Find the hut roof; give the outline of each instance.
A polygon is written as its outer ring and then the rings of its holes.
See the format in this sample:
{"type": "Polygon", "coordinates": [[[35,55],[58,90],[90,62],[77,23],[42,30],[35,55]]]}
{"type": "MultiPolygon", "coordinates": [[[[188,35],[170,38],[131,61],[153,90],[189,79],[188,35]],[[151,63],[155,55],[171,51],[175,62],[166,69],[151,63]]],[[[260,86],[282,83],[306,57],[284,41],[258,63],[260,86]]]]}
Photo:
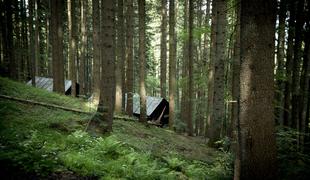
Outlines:
{"type": "MultiPolygon", "coordinates": [[[[51,78],[43,77],[39,77],[37,76],[35,77],[36,87],[40,88],[45,89],[48,91],[52,92],[53,90],[53,79],[51,78]]],[[[65,80],[65,92],[68,91],[72,84],[72,81],[70,80],[65,80]]],[[[27,85],[32,85],[32,80],[31,80],[27,82],[27,85]]]]}
{"type": "MultiPolygon", "coordinates": [[[[147,116],[151,116],[151,115],[164,99],[160,97],[156,97],[148,96],[146,98],[147,103],[146,101],[147,116]]],[[[133,97],[133,113],[136,114],[140,114],[140,96],[138,94],[134,94],[133,97]]],[[[126,104],[124,105],[127,105],[127,93],[125,96],[125,100],[126,104]]]]}

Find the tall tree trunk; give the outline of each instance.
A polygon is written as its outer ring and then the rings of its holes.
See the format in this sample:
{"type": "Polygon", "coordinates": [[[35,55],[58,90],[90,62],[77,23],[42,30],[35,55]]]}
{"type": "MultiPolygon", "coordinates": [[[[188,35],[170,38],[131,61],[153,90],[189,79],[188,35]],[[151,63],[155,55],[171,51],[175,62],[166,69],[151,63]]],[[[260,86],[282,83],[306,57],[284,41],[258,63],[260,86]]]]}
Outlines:
{"type": "Polygon", "coordinates": [[[41,72],[40,63],[40,44],[39,34],[40,30],[39,25],[40,27],[39,22],[40,24],[38,12],[39,10],[38,6],[39,4],[38,0],[34,0],[34,8],[35,14],[34,12],[35,20],[35,34],[34,32],[35,39],[34,43],[35,53],[35,65],[34,63],[35,69],[35,74],[36,76],[40,76],[39,72],[41,72]]]}
{"type": "MultiPolygon", "coordinates": [[[[204,47],[203,58],[206,64],[205,63],[205,67],[204,67],[206,72],[209,73],[208,70],[208,64],[210,64],[210,39],[212,39],[208,36],[210,36],[210,33],[205,32],[204,39],[204,47]]],[[[206,27],[210,27],[209,20],[210,22],[210,14],[211,4],[211,0],[207,0],[207,6],[206,10],[205,25],[206,27]]],[[[208,113],[209,105],[208,101],[204,103],[207,105],[206,109],[207,113],[205,114],[207,119],[206,118],[205,128],[205,132],[204,136],[207,137],[208,133],[208,129],[209,125],[208,120],[208,113]]],[[[209,74],[207,74],[208,79],[209,78],[209,74]]],[[[208,96],[210,96],[207,93],[205,94],[208,96]]],[[[208,89],[209,92],[209,87],[207,87],[208,89]]]]}
{"type": "Polygon", "coordinates": [[[124,72],[125,66],[124,68],[125,62],[125,34],[124,9],[124,1],[122,0],[118,0],[118,24],[117,22],[118,28],[118,46],[117,51],[118,57],[116,73],[116,94],[115,111],[119,113],[121,113],[123,109],[122,108],[124,99],[123,98],[124,90],[123,92],[124,76],[124,72]]]}
{"type": "Polygon", "coordinates": [[[182,72],[182,87],[181,106],[181,121],[185,124],[187,123],[189,107],[188,109],[188,78],[188,35],[188,0],[184,0],[184,28],[183,26],[185,36],[183,44],[183,53],[182,72]]]}
{"type": "Polygon", "coordinates": [[[193,135],[193,124],[192,126],[193,120],[193,103],[194,93],[193,89],[194,83],[193,85],[194,78],[193,80],[194,73],[193,75],[194,57],[194,51],[193,44],[194,46],[193,32],[194,24],[193,26],[194,16],[194,2],[193,0],[189,0],[189,34],[188,53],[188,71],[189,75],[188,88],[188,112],[187,126],[188,130],[188,135],[191,136],[193,135]]]}
{"type": "Polygon", "coordinates": [[[226,27],[227,23],[226,20],[226,16],[227,12],[226,11],[227,5],[225,0],[219,0],[215,2],[215,10],[216,12],[215,17],[214,30],[216,35],[214,35],[212,41],[212,45],[214,49],[212,51],[214,54],[211,55],[211,60],[213,57],[212,68],[214,71],[213,85],[214,89],[210,89],[211,93],[213,93],[211,103],[213,102],[211,115],[209,127],[209,139],[210,137],[209,143],[211,146],[215,146],[215,142],[220,139],[221,127],[222,123],[225,118],[224,87],[225,78],[224,77],[224,64],[226,56],[225,57],[226,43],[226,34],[226,27]]]}
{"type": "Polygon", "coordinates": [[[26,12],[27,11],[26,4],[25,0],[22,0],[22,11],[21,15],[22,21],[22,45],[23,51],[22,56],[23,54],[22,61],[22,68],[21,66],[22,72],[22,79],[25,80],[29,78],[28,64],[29,60],[29,52],[28,54],[27,49],[29,49],[28,44],[29,44],[28,39],[28,29],[27,25],[28,25],[27,21],[26,12]]]}
{"type": "Polygon", "coordinates": [[[174,125],[175,117],[175,100],[176,82],[176,54],[175,27],[175,2],[174,0],[170,0],[169,3],[169,127],[172,131],[174,125]]]}
{"type": "Polygon", "coordinates": [[[71,90],[71,95],[74,97],[76,97],[76,80],[77,82],[76,72],[77,52],[77,44],[76,21],[76,2],[73,0],[68,0],[68,20],[69,40],[69,77],[72,83],[71,90]]]}
{"type": "Polygon", "coordinates": [[[287,126],[291,126],[292,124],[292,106],[291,102],[292,96],[292,87],[293,61],[293,57],[294,39],[295,33],[294,26],[295,28],[296,10],[296,5],[295,7],[296,2],[291,0],[289,4],[289,10],[290,14],[289,19],[289,25],[287,45],[286,64],[286,76],[285,89],[284,108],[284,120],[283,124],[287,126]]]}
{"type": "Polygon", "coordinates": [[[160,83],[161,93],[161,97],[166,98],[166,85],[167,65],[167,0],[161,0],[161,14],[162,18],[161,23],[161,42],[160,61],[160,83]]]}
{"type": "Polygon", "coordinates": [[[115,104],[115,61],[114,32],[115,28],[114,19],[114,2],[109,0],[102,0],[101,3],[101,22],[102,20],[101,27],[102,32],[101,35],[101,50],[102,58],[101,56],[102,66],[103,70],[101,76],[102,81],[101,82],[100,95],[98,107],[97,111],[100,115],[101,122],[100,123],[103,128],[103,132],[111,132],[112,130],[113,117],[115,104]]]}
{"type": "Polygon", "coordinates": [[[87,23],[87,5],[88,7],[87,1],[83,0],[81,2],[81,49],[79,69],[79,75],[80,93],[82,95],[86,95],[87,90],[86,73],[86,66],[87,50],[87,27],[86,29],[87,23]]]}
{"type": "Polygon", "coordinates": [[[277,81],[277,88],[278,90],[275,96],[278,106],[276,109],[276,113],[277,123],[283,125],[284,117],[284,110],[283,112],[284,106],[284,102],[283,100],[284,94],[283,95],[284,90],[284,82],[281,77],[284,77],[285,73],[284,65],[285,61],[284,56],[285,58],[285,34],[286,36],[285,29],[287,4],[286,0],[281,0],[280,2],[280,6],[278,10],[279,14],[278,38],[277,49],[277,68],[276,75],[279,79],[275,80],[277,81]]]}
{"type": "Polygon", "coordinates": [[[144,123],[147,121],[146,106],[146,99],[145,80],[145,50],[146,52],[145,43],[145,15],[146,17],[145,10],[145,0],[140,0],[138,1],[139,11],[139,49],[140,69],[140,117],[139,121],[144,123]]]}
{"type": "Polygon", "coordinates": [[[6,40],[5,38],[6,46],[6,55],[9,67],[9,74],[10,78],[17,80],[16,66],[16,60],[14,56],[14,50],[13,45],[14,47],[13,36],[13,16],[12,1],[5,1],[6,15],[5,13],[6,21],[6,40]]]}
{"type": "MultiPolygon", "coordinates": [[[[302,73],[300,85],[301,89],[300,111],[300,133],[301,131],[300,137],[301,151],[305,150],[304,149],[305,143],[305,136],[308,125],[307,120],[307,111],[309,111],[307,104],[309,103],[308,100],[310,88],[309,89],[310,73],[310,24],[309,19],[310,21],[310,17],[309,8],[308,11],[308,18],[306,22],[308,22],[307,24],[305,38],[305,45],[303,61],[302,73]]],[[[310,7],[309,3],[307,7],[310,7]]]]}
{"type": "Polygon", "coordinates": [[[99,0],[93,0],[92,4],[93,16],[92,14],[93,26],[93,89],[94,99],[95,101],[99,100],[100,88],[100,80],[101,74],[100,69],[101,65],[100,60],[100,18],[99,0]]]}
{"type": "Polygon", "coordinates": [[[276,0],[272,1],[254,0],[241,0],[241,23],[240,32],[241,50],[240,79],[239,124],[240,128],[238,132],[239,139],[238,140],[239,152],[237,157],[240,161],[240,166],[235,166],[236,170],[240,172],[240,179],[267,179],[277,179],[276,152],[274,112],[274,107],[273,103],[274,97],[274,48],[276,12],[276,0]]]}
{"type": "Polygon", "coordinates": [[[210,55],[210,59],[208,67],[208,97],[207,116],[207,137],[211,138],[210,137],[212,132],[211,131],[211,121],[213,118],[213,109],[214,89],[214,60],[216,56],[216,35],[217,19],[217,15],[216,17],[217,11],[217,1],[212,1],[212,16],[211,22],[212,20],[211,27],[211,40],[210,55]]]}
{"type": "MultiPolygon", "coordinates": [[[[15,37],[14,49],[16,49],[20,50],[15,52],[16,69],[16,73],[17,73],[15,76],[18,81],[22,80],[21,77],[21,73],[22,55],[22,45],[21,30],[22,26],[21,28],[21,11],[22,9],[21,4],[18,0],[14,0],[14,8],[15,6],[14,15],[14,29],[15,37]]],[[[0,38],[0,45],[1,43],[1,36],[0,38]]],[[[1,45],[0,47],[0,53],[1,51],[1,45]]],[[[1,58],[0,59],[0,64],[1,62],[1,58]]],[[[1,56],[1,53],[0,55],[1,56]]]]}
{"type": "Polygon", "coordinates": [[[52,39],[52,66],[53,76],[53,91],[59,93],[64,94],[64,67],[63,46],[63,40],[62,21],[63,5],[63,1],[61,0],[52,0],[51,3],[51,27],[52,33],[51,31],[52,39]]]}
{"type": "MultiPolygon", "coordinates": [[[[240,91],[240,44],[241,46],[240,37],[240,32],[241,8],[240,1],[242,0],[237,0],[236,15],[237,15],[236,28],[235,33],[236,31],[234,46],[233,62],[232,67],[232,97],[233,101],[230,103],[232,103],[231,124],[231,128],[230,126],[231,131],[229,135],[233,140],[237,141],[241,139],[240,134],[240,128],[239,123],[240,125],[239,118],[239,109],[240,91]]],[[[234,163],[236,168],[234,170],[234,179],[236,180],[240,179],[240,158],[235,158],[235,162],[234,163]]],[[[234,145],[233,149],[236,156],[236,157],[240,157],[240,151],[238,144],[234,144],[234,145]]]]}
{"type": "MultiPolygon", "coordinates": [[[[52,62],[50,56],[51,58],[51,50],[50,46],[51,38],[51,25],[50,27],[51,19],[51,12],[49,11],[47,12],[46,23],[46,40],[47,62],[47,67],[48,65],[47,71],[47,75],[50,77],[52,77],[52,62]]],[[[51,5],[49,4],[51,4],[50,0],[48,0],[47,4],[47,8],[50,9],[51,5]]]]}
{"type": "Polygon", "coordinates": [[[127,95],[126,112],[129,116],[132,116],[133,114],[133,82],[134,84],[133,75],[133,37],[134,29],[133,27],[134,23],[133,16],[134,12],[133,7],[133,2],[132,0],[128,0],[127,3],[127,14],[126,19],[127,29],[126,50],[126,59],[127,63],[126,76],[126,91],[127,95]]]}
{"type": "Polygon", "coordinates": [[[293,127],[300,131],[299,111],[300,93],[300,67],[302,56],[302,41],[304,21],[304,5],[305,1],[303,0],[299,0],[297,4],[296,24],[295,25],[295,36],[294,55],[293,66],[292,87],[292,117],[293,127]]]}
{"type": "Polygon", "coordinates": [[[29,37],[30,41],[29,46],[30,53],[31,64],[29,64],[31,67],[31,72],[32,86],[36,86],[35,78],[36,74],[36,67],[35,50],[35,38],[33,25],[34,25],[33,17],[34,15],[34,0],[29,0],[28,4],[29,12],[29,37]]]}

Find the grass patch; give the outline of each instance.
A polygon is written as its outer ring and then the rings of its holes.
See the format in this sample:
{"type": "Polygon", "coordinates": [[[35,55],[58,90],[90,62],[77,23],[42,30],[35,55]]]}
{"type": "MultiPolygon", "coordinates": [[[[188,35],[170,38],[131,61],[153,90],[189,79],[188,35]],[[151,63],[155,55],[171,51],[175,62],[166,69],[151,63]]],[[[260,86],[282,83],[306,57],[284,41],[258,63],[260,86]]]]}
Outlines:
{"type": "MultiPolygon", "coordinates": [[[[232,157],[230,153],[219,152],[206,146],[203,139],[183,136],[162,128],[153,127],[146,127],[134,121],[114,120],[113,133],[107,137],[94,137],[83,131],[90,117],[89,115],[78,114],[66,111],[21,103],[8,100],[0,99],[0,160],[1,166],[10,167],[6,173],[18,174],[16,169],[34,177],[44,178],[49,177],[66,179],[71,178],[84,177],[98,179],[232,179],[232,157]]],[[[0,94],[2,94],[60,105],[68,107],[84,109],[86,106],[84,101],[48,92],[5,79],[0,77],[0,94]]]]}

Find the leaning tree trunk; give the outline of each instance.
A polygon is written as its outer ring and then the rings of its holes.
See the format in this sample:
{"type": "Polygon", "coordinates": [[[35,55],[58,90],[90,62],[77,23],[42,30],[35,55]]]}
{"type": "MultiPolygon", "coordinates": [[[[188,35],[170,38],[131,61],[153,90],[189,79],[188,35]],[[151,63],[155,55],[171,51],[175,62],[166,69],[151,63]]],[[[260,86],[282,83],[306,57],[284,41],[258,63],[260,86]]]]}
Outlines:
{"type": "Polygon", "coordinates": [[[239,121],[238,141],[239,151],[237,154],[240,161],[240,167],[236,163],[235,170],[240,172],[240,177],[236,179],[277,179],[276,150],[274,112],[274,68],[274,48],[276,13],[276,0],[266,2],[263,0],[241,0],[241,10],[240,39],[241,45],[240,82],[239,121]]]}
{"type": "Polygon", "coordinates": [[[64,94],[64,67],[63,46],[63,39],[62,22],[63,2],[62,0],[53,0],[51,3],[51,27],[52,33],[51,31],[52,41],[52,59],[53,79],[53,91],[59,93],[64,94]]]}

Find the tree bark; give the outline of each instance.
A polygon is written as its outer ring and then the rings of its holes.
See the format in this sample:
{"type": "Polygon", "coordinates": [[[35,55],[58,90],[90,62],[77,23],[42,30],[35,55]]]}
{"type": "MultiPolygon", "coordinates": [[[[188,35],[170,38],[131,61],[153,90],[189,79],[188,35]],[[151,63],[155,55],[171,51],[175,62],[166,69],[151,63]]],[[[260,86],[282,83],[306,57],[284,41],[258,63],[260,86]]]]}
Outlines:
{"type": "Polygon", "coordinates": [[[226,11],[227,5],[225,0],[219,0],[214,2],[216,7],[215,10],[215,20],[214,27],[215,35],[213,36],[212,43],[213,48],[212,52],[211,56],[212,66],[212,70],[214,70],[214,74],[213,82],[213,88],[209,90],[214,94],[211,96],[212,110],[211,114],[209,128],[209,139],[210,137],[209,143],[211,146],[215,146],[215,142],[219,140],[221,135],[221,126],[223,121],[225,117],[224,88],[224,84],[225,80],[224,75],[224,66],[226,55],[225,57],[226,43],[225,45],[226,27],[227,23],[226,20],[226,16],[227,12],[226,11]]]}
{"type": "Polygon", "coordinates": [[[241,23],[240,32],[241,50],[240,79],[239,124],[240,128],[238,132],[239,139],[238,140],[239,151],[237,159],[240,161],[240,166],[235,166],[236,170],[240,172],[240,179],[269,179],[277,179],[276,150],[275,133],[274,110],[273,99],[274,101],[274,48],[276,13],[276,1],[267,1],[259,0],[241,0],[241,23]]]}
{"type": "Polygon", "coordinates": [[[170,0],[169,5],[169,127],[172,131],[173,129],[175,118],[175,100],[176,82],[176,50],[175,31],[175,2],[174,0],[170,0]]]}
{"type": "Polygon", "coordinates": [[[87,27],[86,29],[87,23],[87,10],[88,4],[86,0],[82,0],[81,3],[81,49],[79,69],[79,79],[80,91],[80,95],[86,95],[87,91],[86,73],[87,63],[86,64],[87,58],[87,27]]]}
{"type": "Polygon", "coordinates": [[[296,10],[295,1],[290,1],[289,6],[290,17],[289,18],[289,25],[287,45],[286,64],[286,76],[285,89],[284,108],[284,120],[283,124],[286,126],[292,126],[292,106],[291,102],[292,96],[292,88],[293,60],[293,55],[294,41],[295,33],[294,26],[295,28],[296,10]]]}
{"type": "Polygon", "coordinates": [[[51,3],[51,27],[52,33],[51,31],[52,39],[52,52],[53,84],[53,91],[59,93],[64,94],[64,67],[63,46],[63,34],[62,21],[63,5],[63,1],[61,0],[53,0],[51,3]]]}
{"type": "Polygon", "coordinates": [[[126,49],[126,60],[127,64],[126,75],[126,91],[127,95],[126,110],[127,115],[132,116],[133,114],[133,82],[134,84],[133,75],[133,35],[134,31],[133,24],[134,26],[133,15],[134,12],[133,7],[133,2],[132,0],[128,0],[127,3],[127,14],[126,18],[127,30],[126,49]]]}
{"type": "Polygon", "coordinates": [[[183,26],[185,36],[183,44],[183,53],[182,72],[182,80],[181,107],[181,119],[182,123],[187,124],[188,114],[189,114],[188,111],[189,110],[188,105],[188,0],[185,0],[184,3],[184,28],[183,26]]]}
{"type": "Polygon", "coordinates": [[[283,125],[284,117],[284,110],[283,112],[284,106],[284,81],[282,80],[282,76],[283,78],[285,74],[284,64],[285,66],[285,58],[284,60],[285,54],[285,33],[286,13],[287,7],[286,9],[287,4],[286,0],[281,0],[280,2],[280,6],[278,10],[279,18],[278,34],[277,55],[277,66],[276,77],[278,77],[277,81],[276,79],[277,85],[276,83],[278,91],[275,95],[277,103],[277,106],[275,110],[276,112],[277,123],[281,125],[283,125]]]}
{"type": "Polygon", "coordinates": [[[193,44],[194,46],[193,32],[194,24],[193,26],[194,16],[194,2],[193,0],[189,0],[189,34],[188,53],[188,71],[189,75],[188,88],[188,109],[189,109],[187,122],[188,134],[189,136],[193,136],[193,124],[192,126],[193,120],[193,100],[194,96],[193,87],[194,86],[193,82],[194,80],[193,79],[194,73],[193,75],[194,56],[194,51],[193,44]]]}
{"type": "MultiPolygon", "coordinates": [[[[301,90],[300,111],[300,130],[301,134],[300,135],[300,139],[301,151],[304,151],[305,141],[305,135],[307,132],[308,123],[307,116],[307,111],[309,111],[307,104],[309,104],[309,93],[310,87],[309,89],[310,75],[310,21],[309,23],[310,18],[310,14],[308,11],[308,18],[306,22],[308,22],[307,24],[305,38],[305,45],[303,61],[301,80],[300,84],[301,90]]],[[[309,8],[309,3],[308,6],[309,8]]]]}
{"type": "Polygon", "coordinates": [[[100,95],[99,102],[97,111],[100,115],[101,122],[100,123],[103,128],[103,133],[112,131],[113,118],[115,103],[115,67],[114,36],[115,25],[114,22],[114,8],[113,1],[107,0],[102,0],[101,3],[101,16],[102,20],[101,27],[102,32],[101,35],[101,50],[102,58],[101,56],[102,66],[101,82],[100,95]]]}
{"type": "Polygon", "coordinates": [[[300,122],[299,112],[300,106],[299,108],[300,103],[299,103],[301,99],[300,98],[300,67],[302,56],[302,43],[304,20],[304,5],[305,1],[303,0],[299,0],[297,4],[296,24],[295,25],[295,36],[294,55],[293,66],[292,87],[292,122],[293,127],[300,131],[300,122]]]}
{"type": "Polygon", "coordinates": [[[69,41],[69,77],[72,83],[71,90],[71,95],[74,97],[76,97],[76,80],[77,82],[76,72],[77,52],[77,47],[76,42],[77,44],[76,23],[76,5],[74,0],[68,0],[67,4],[68,6],[68,21],[69,41]]]}
{"type": "Polygon", "coordinates": [[[166,98],[166,84],[167,78],[166,80],[167,70],[167,0],[161,0],[161,14],[162,18],[161,23],[161,42],[160,61],[160,82],[161,96],[162,98],[166,98]]]}
{"type": "Polygon", "coordinates": [[[140,69],[140,116],[139,121],[143,123],[146,123],[147,119],[146,108],[146,99],[145,80],[145,50],[146,52],[145,43],[145,18],[146,14],[145,13],[145,0],[140,0],[138,1],[139,11],[139,49],[140,69]]]}
{"type": "Polygon", "coordinates": [[[100,69],[101,65],[100,60],[100,18],[99,0],[93,0],[92,4],[93,16],[92,14],[93,26],[93,76],[92,74],[93,80],[93,93],[94,99],[95,101],[99,100],[100,88],[100,80],[101,74],[100,69]]]}
{"type": "Polygon", "coordinates": [[[116,73],[116,94],[115,111],[119,113],[120,113],[124,110],[122,108],[124,99],[123,98],[124,90],[123,92],[124,76],[124,72],[125,66],[124,68],[125,62],[125,34],[124,29],[125,31],[124,12],[124,5],[123,7],[124,1],[122,0],[118,0],[118,24],[117,22],[118,28],[118,41],[117,45],[118,45],[117,51],[118,57],[116,73]]]}
{"type": "Polygon", "coordinates": [[[39,25],[40,22],[38,13],[39,9],[38,6],[39,4],[38,0],[34,0],[34,8],[35,14],[34,12],[35,20],[35,31],[34,35],[35,41],[34,40],[35,56],[35,60],[33,65],[35,66],[35,76],[40,76],[41,69],[40,58],[40,42],[39,35],[40,30],[39,25]]]}

